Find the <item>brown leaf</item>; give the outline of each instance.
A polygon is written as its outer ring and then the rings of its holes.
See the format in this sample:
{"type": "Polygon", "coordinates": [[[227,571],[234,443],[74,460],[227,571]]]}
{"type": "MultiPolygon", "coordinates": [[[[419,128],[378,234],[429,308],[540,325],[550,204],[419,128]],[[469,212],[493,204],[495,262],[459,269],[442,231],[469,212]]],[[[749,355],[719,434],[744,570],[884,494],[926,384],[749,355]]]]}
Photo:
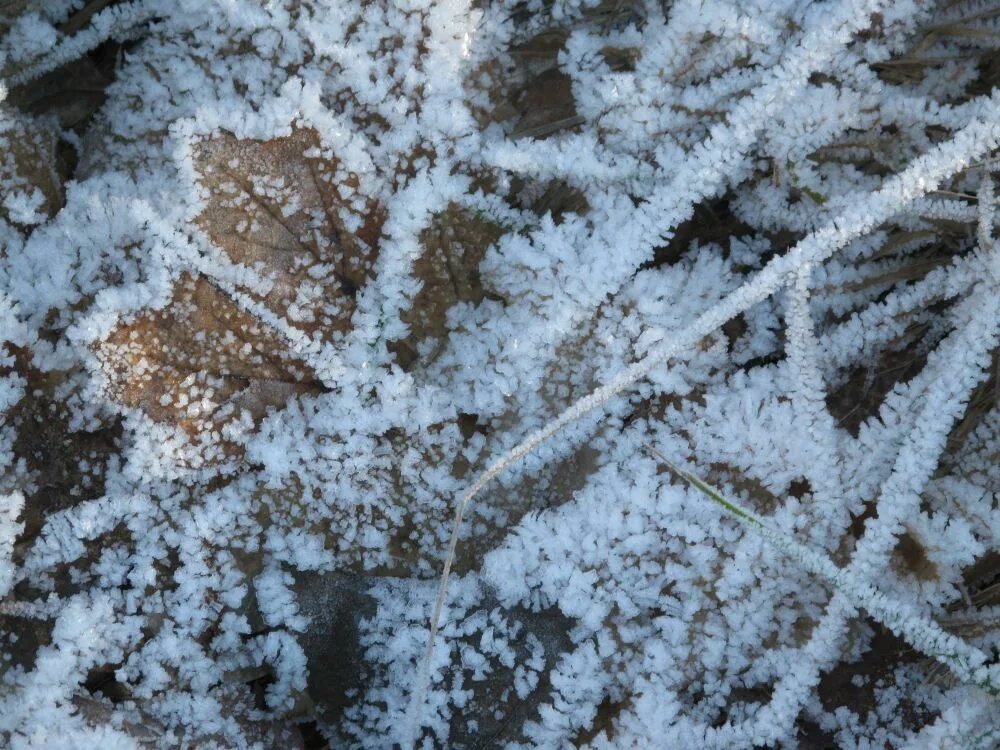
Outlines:
{"type": "Polygon", "coordinates": [[[97,348],[112,398],[123,404],[141,409],[155,420],[178,425],[192,436],[213,432],[244,409],[257,419],[271,407],[281,406],[294,394],[320,390],[308,366],[289,352],[286,342],[274,331],[244,311],[206,279],[185,275],[175,288],[174,297],[164,309],[142,313],[132,321],[118,326],[97,348]]]}
{"type": "Polygon", "coordinates": [[[13,446],[19,467],[32,480],[23,482],[21,488],[25,495],[25,504],[19,520],[25,525],[18,544],[24,544],[37,537],[47,516],[104,494],[104,472],[111,457],[116,454],[120,426],[113,422],[82,429],[72,427],[72,402],[76,397],[72,386],[74,373],[55,370],[43,371],[34,366],[32,350],[7,344],[6,351],[13,355],[12,367],[0,367],[0,376],[15,373],[26,381],[24,395],[1,415],[4,422],[13,428],[16,435],[13,446]]]}
{"type": "Polygon", "coordinates": [[[342,170],[337,162],[327,153],[314,130],[295,129],[291,136],[267,141],[239,140],[227,133],[198,143],[195,155],[201,185],[207,192],[207,205],[196,222],[233,262],[256,268],[273,282],[273,288],[263,299],[269,308],[300,328],[329,340],[348,330],[355,307],[354,295],[371,276],[376,256],[375,246],[380,228],[375,208],[356,197],[357,177],[342,170]],[[356,222],[359,226],[353,232],[347,222],[356,222]],[[360,213],[350,202],[360,202],[360,213]]]}
{"type": "Polygon", "coordinates": [[[405,367],[415,360],[417,344],[428,337],[442,338],[446,333],[446,318],[448,310],[458,302],[478,303],[488,296],[481,283],[479,267],[489,246],[498,240],[504,230],[495,223],[466,209],[456,206],[451,206],[437,216],[421,236],[423,251],[413,265],[413,275],[422,282],[422,288],[399,317],[410,327],[410,335],[405,341],[395,342],[394,347],[401,364],[405,367]]]}
{"type": "Polygon", "coordinates": [[[572,79],[557,68],[552,68],[541,73],[529,81],[517,99],[516,106],[521,115],[512,137],[524,137],[543,138],[562,129],[574,127],[582,123],[582,118],[578,116],[572,92],[572,79]]]}
{"type": "MultiPolygon", "coordinates": [[[[203,141],[195,147],[195,160],[206,203],[196,223],[232,262],[250,267],[272,284],[266,293],[255,298],[269,310],[316,339],[334,343],[350,328],[356,293],[373,271],[379,227],[378,213],[371,204],[356,197],[357,179],[343,170],[322,145],[315,131],[296,129],[291,136],[264,141],[240,140],[225,133],[203,141]]],[[[174,424],[208,443],[218,443],[222,426],[246,412],[254,421],[298,394],[317,392],[323,388],[308,365],[292,352],[288,343],[279,333],[244,310],[209,279],[184,275],[175,287],[173,297],[164,309],[145,312],[117,327],[97,348],[112,398],[128,406],[141,409],[155,420],[174,424]]]]}
{"type": "Polygon", "coordinates": [[[5,204],[15,194],[40,195],[41,202],[36,211],[50,218],[63,206],[63,192],[62,179],[57,168],[57,132],[51,122],[9,112],[0,115],[0,211],[4,217],[19,223],[19,216],[11,216],[5,204]]]}
{"type": "Polygon", "coordinates": [[[81,131],[106,99],[105,91],[113,81],[113,70],[109,70],[107,65],[102,66],[89,56],[82,56],[30,82],[14,89],[11,93],[9,101],[23,111],[41,117],[54,117],[62,128],[74,128],[81,131]]]}

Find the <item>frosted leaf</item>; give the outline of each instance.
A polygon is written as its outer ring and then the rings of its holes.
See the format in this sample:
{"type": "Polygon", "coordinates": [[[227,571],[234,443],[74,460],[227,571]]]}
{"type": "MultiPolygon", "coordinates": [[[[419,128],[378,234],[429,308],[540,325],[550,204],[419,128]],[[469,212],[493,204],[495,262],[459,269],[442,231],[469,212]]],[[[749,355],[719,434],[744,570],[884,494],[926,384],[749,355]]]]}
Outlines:
{"type": "Polygon", "coordinates": [[[368,281],[376,258],[379,230],[378,211],[357,193],[357,178],[341,168],[313,129],[295,128],[290,136],[261,141],[238,139],[225,133],[195,143],[193,151],[200,186],[205,194],[205,207],[195,222],[232,262],[252,267],[272,285],[263,298],[264,304],[293,325],[331,340],[348,331],[357,293],[368,281]]]}
{"type": "Polygon", "coordinates": [[[430,227],[421,234],[422,253],[413,263],[412,274],[421,284],[420,289],[400,315],[400,319],[409,327],[409,336],[395,344],[403,361],[412,359],[423,341],[428,338],[440,338],[448,333],[447,317],[449,309],[459,303],[477,304],[489,296],[480,277],[479,268],[489,246],[502,235],[503,229],[488,218],[456,206],[450,206],[446,211],[434,217],[430,227]]]}
{"type": "Polygon", "coordinates": [[[4,216],[16,224],[31,225],[40,223],[57,212],[63,203],[63,186],[56,151],[58,132],[52,123],[22,115],[3,113],[0,117],[0,202],[4,216]]]}
{"type": "Polygon", "coordinates": [[[260,419],[268,409],[281,406],[293,395],[321,390],[308,366],[290,352],[286,341],[268,326],[239,308],[230,298],[205,278],[185,275],[177,282],[173,297],[164,309],[139,313],[133,320],[121,324],[95,346],[109,396],[126,406],[141,409],[153,419],[177,425],[193,436],[207,437],[246,412],[260,419]]]}

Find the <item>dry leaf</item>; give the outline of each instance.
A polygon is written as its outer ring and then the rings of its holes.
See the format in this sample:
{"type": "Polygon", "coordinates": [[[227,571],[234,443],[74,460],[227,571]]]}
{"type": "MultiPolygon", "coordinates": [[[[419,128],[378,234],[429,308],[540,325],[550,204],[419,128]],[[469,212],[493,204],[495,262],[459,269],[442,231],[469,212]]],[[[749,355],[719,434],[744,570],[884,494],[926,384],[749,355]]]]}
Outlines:
{"type": "Polygon", "coordinates": [[[253,267],[274,283],[263,302],[295,326],[330,341],[348,329],[355,306],[355,294],[370,278],[376,256],[375,246],[380,229],[377,211],[356,195],[357,177],[343,171],[323,147],[315,130],[295,129],[291,136],[267,141],[239,140],[226,133],[198,143],[195,155],[201,186],[207,191],[207,205],[196,222],[233,262],[253,267]]]}
{"type": "Polygon", "coordinates": [[[57,168],[57,130],[51,122],[5,111],[0,118],[0,215],[17,224],[34,224],[54,215],[63,205],[62,179],[57,168]]]}
{"type": "Polygon", "coordinates": [[[420,342],[429,337],[443,338],[447,333],[446,320],[448,310],[458,302],[478,303],[489,295],[480,282],[479,267],[489,246],[498,240],[504,230],[489,219],[457,206],[449,206],[447,210],[437,215],[431,225],[421,236],[423,251],[413,266],[413,275],[423,283],[421,289],[400,316],[410,329],[410,335],[406,340],[393,343],[397,357],[404,367],[409,366],[416,358],[416,348],[420,342]]]}
{"type": "Polygon", "coordinates": [[[307,365],[290,353],[286,342],[273,330],[244,311],[206,279],[185,275],[175,288],[174,297],[164,309],[142,313],[130,322],[121,324],[97,348],[112,398],[128,406],[140,408],[155,420],[175,424],[193,436],[218,431],[224,423],[244,409],[257,419],[270,407],[282,406],[292,395],[321,389],[307,365]]]}
{"type": "Polygon", "coordinates": [[[515,106],[521,114],[512,137],[522,137],[541,138],[563,129],[578,126],[583,120],[577,114],[576,107],[572,92],[572,79],[556,67],[543,72],[530,80],[518,98],[515,106]]]}
{"type": "MultiPolygon", "coordinates": [[[[276,314],[316,339],[335,341],[350,328],[355,293],[370,278],[376,256],[375,243],[379,230],[376,210],[355,195],[357,179],[339,169],[337,162],[324,150],[315,131],[298,129],[291,136],[268,141],[240,140],[226,133],[200,142],[194,150],[201,188],[206,191],[206,206],[196,223],[233,262],[250,267],[271,283],[269,291],[256,299],[276,314]]],[[[175,287],[173,298],[164,309],[144,312],[117,327],[97,348],[112,398],[143,411],[155,420],[174,424],[210,445],[218,442],[225,424],[248,413],[254,423],[270,409],[280,407],[297,394],[318,392],[323,388],[307,364],[294,354],[282,335],[244,310],[207,278],[184,275],[175,287]]]]}

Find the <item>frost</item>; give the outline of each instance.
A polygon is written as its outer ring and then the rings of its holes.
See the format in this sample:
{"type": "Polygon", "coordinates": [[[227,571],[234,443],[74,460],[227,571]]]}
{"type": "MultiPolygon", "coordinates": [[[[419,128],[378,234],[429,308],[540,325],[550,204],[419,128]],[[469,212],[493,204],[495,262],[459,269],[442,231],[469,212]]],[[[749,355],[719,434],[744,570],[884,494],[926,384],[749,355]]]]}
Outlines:
{"type": "Polygon", "coordinates": [[[981,0],[706,0],[524,3],[198,0],[22,1],[3,5],[0,35],[0,737],[3,747],[301,747],[319,735],[334,747],[794,747],[806,730],[839,747],[993,747],[997,717],[998,357],[1000,278],[995,180],[1000,136],[999,15],[981,0]],[[651,448],[715,490],[715,505],[688,488],[651,448]]]}

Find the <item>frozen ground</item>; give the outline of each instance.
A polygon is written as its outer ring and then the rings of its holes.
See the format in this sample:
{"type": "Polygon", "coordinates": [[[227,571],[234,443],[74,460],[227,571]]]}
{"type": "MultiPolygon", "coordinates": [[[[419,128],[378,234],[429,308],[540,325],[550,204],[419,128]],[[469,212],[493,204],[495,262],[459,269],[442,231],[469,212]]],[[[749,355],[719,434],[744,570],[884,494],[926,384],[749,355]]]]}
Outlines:
{"type": "Polygon", "coordinates": [[[0,14],[0,508],[0,745],[13,748],[430,748],[995,748],[1000,740],[1000,509],[1000,258],[993,179],[1000,140],[1000,10],[991,0],[649,0],[478,2],[459,0],[5,0],[0,14]]]}

